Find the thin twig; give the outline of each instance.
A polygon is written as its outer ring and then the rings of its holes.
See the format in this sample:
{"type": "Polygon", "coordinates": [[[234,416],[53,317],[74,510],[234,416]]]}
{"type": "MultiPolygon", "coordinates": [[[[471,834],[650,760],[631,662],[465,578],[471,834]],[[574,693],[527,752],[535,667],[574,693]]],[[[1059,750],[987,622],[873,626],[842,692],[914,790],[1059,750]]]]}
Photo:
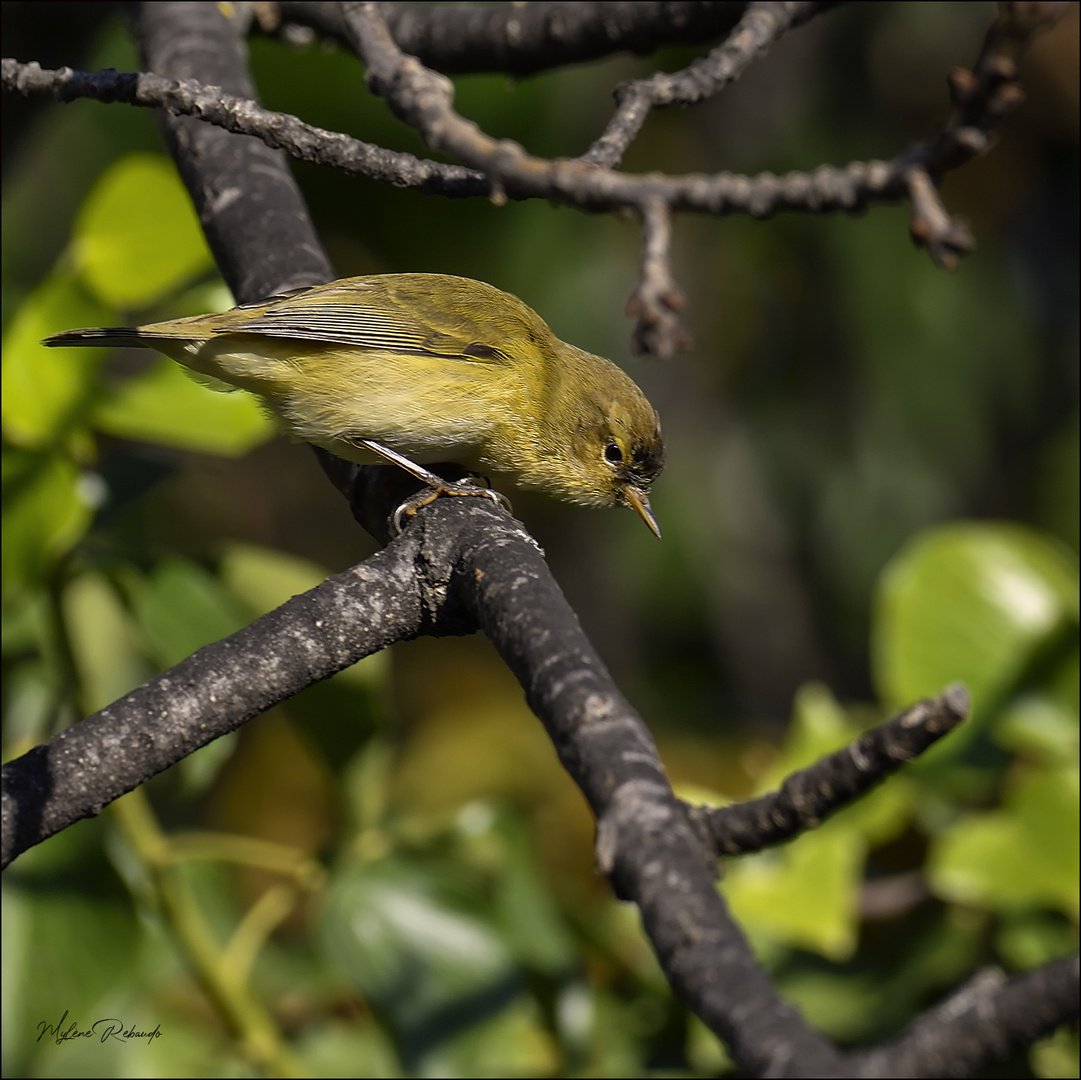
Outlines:
{"type": "Polygon", "coordinates": [[[999,4],[999,15],[988,32],[973,71],[957,67],[948,76],[952,111],[940,134],[930,142],[918,144],[898,160],[911,206],[910,233],[917,244],[925,248],[939,267],[954,270],[960,257],[974,249],[974,241],[965,222],[950,215],[942,204],[937,189],[945,172],[956,168],[987,152],[994,143],[995,131],[1004,117],[1024,100],[1024,93],[1018,82],[1020,57],[1034,36],[1052,26],[1068,10],[1068,3],[1031,0],[999,4]]]}
{"type": "Polygon", "coordinates": [[[648,78],[621,84],[615,91],[617,107],[604,132],[578,160],[611,169],[618,165],[631,142],[637,135],[652,109],[678,104],[683,105],[693,104],[714,96],[737,79],[750,64],[761,57],[788,29],[832,5],[799,0],[756,0],[748,5],[743,17],[727,39],[705,57],[696,60],[682,71],[671,73],[658,72],[648,78]]]}
{"type": "Polygon", "coordinates": [[[680,315],[687,299],[671,274],[669,256],[671,232],[670,212],[662,202],[650,201],[641,208],[643,239],[639,281],[626,306],[626,314],[637,320],[632,340],[632,351],[669,358],[678,351],[692,347],[693,340],[680,315]]]}
{"type": "Polygon", "coordinates": [[[109,68],[92,74],[67,68],[43,69],[36,61],[24,64],[6,57],[0,63],[0,83],[4,91],[27,97],[49,94],[63,103],[86,97],[106,103],[119,102],[139,107],[160,108],[172,115],[189,115],[234,133],[255,136],[274,149],[282,149],[293,158],[427,194],[457,197],[485,196],[489,190],[482,174],[461,166],[420,159],[411,154],[389,150],[346,135],[307,124],[293,115],[267,110],[251,100],[226,93],[220,88],[190,79],[172,80],[150,73],[122,73],[109,68]]]}

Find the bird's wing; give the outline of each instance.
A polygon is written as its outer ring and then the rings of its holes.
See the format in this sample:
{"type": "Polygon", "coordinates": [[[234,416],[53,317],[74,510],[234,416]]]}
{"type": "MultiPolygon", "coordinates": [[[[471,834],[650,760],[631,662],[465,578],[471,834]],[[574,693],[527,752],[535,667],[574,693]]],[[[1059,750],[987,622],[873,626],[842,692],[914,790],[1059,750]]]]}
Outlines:
{"type": "Polygon", "coordinates": [[[323,342],[369,349],[486,362],[504,362],[509,359],[497,330],[469,317],[440,317],[439,326],[417,314],[382,290],[358,290],[347,298],[333,298],[324,287],[317,290],[305,290],[251,307],[258,310],[249,318],[244,309],[236,309],[237,319],[215,329],[216,334],[251,333],[269,337],[323,342]]]}

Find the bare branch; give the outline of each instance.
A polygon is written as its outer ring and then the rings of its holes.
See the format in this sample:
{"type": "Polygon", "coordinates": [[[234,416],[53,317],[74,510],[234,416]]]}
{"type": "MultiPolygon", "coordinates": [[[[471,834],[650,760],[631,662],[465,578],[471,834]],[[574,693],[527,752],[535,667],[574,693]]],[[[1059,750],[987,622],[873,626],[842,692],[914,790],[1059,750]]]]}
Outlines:
{"type": "Polygon", "coordinates": [[[749,65],[760,57],[791,27],[832,5],[792,0],[754,0],[726,41],[703,58],[697,60],[682,71],[674,73],[657,73],[649,78],[622,84],[615,92],[617,107],[604,132],[578,160],[610,168],[616,166],[646,120],[651,109],[676,104],[692,104],[715,95],[738,78],[749,65]]]}
{"type": "MultiPolygon", "coordinates": [[[[47,94],[63,101],[84,97],[163,109],[173,115],[191,116],[238,134],[252,135],[294,157],[430,194],[493,197],[493,187],[483,171],[421,160],[306,124],[291,115],[274,112],[191,79],[172,80],[149,74],[106,71],[90,74],[69,69],[43,70],[35,61],[25,65],[6,57],[0,64],[3,89],[26,96],[47,94]]],[[[881,201],[899,201],[906,189],[903,179],[888,162],[853,163],[841,170],[824,165],[812,173],[793,173],[779,178],[768,172],[752,177],[728,173],[671,177],[656,172],[640,176],[613,172],[569,160],[549,161],[527,157],[517,145],[504,140],[501,149],[525,160],[525,166],[498,190],[502,196],[518,199],[541,197],[597,211],[637,208],[645,202],[660,201],[674,210],[722,215],[742,213],[764,218],[782,210],[822,213],[838,210],[856,212],[873,196],[881,201]]],[[[490,153],[496,142],[483,136],[482,148],[490,153]]],[[[457,122],[479,133],[475,126],[457,116],[457,122]]]]}
{"type": "Polygon", "coordinates": [[[853,162],[841,168],[828,166],[778,177],[770,173],[749,176],[727,173],[670,176],[659,173],[630,175],[598,167],[584,160],[536,158],[511,140],[494,140],[452,109],[453,87],[447,79],[401,53],[373,5],[352,5],[355,46],[368,62],[370,86],[385,97],[400,117],[421,132],[429,145],[457,156],[467,168],[419,160],[311,126],[191,80],[164,80],[156,76],[42,71],[38,65],[3,60],[3,89],[26,95],[47,93],[66,101],[83,96],[163,108],[172,113],[192,115],[240,134],[251,134],[297,158],[431,194],[521,199],[542,198],[594,211],[635,210],[655,201],[674,211],[723,215],[738,213],[764,218],[779,212],[859,212],[870,204],[914,200],[913,233],[942,265],[949,265],[971,244],[966,230],[942,209],[934,185],[944,173],[987,149],[994,125],[1019,98],[1014,57],[1034,32],[1055,21],[1062,4],[1011,5],[989,34],[974,77],[955,73],[952,79],[956,109],[941,134],[930,142],[916,144],[891,161],[853,162]]]}
{"type": "Polygon", "coordinates": [[[933,141],[915,146],[899,159],[912,208],[910,231],[915,243],[926,248],[937,266],[954,270],[960,257],[973,249],[975,243],[964,222],[951,217],[942,205],[936,189],[946,171],[954,169],[987,152],[993,144],[995,131],[1003,118],[1023,101],[1024,94],[1018,82],[1018,60],[1034,36],[1053,25],[1068,9],[1067,3],[1030,0],[999,4],[999,16],[989,30],[973,71],[955,67],[948,79],[952,105],[951,114],[942,131],[933,141]]]}
{"type": "Polygon", "coordinates": [[[663,203],[649,201],[642,209],[643,241],[639,281],[626,306],[626,314],[638,320],[632,339],[632,347],[635,352],[667,357],[692,346],[693,340],[679,314],[687,300],[671,274],[669,255],[671,229],[669,211],[663,203]]]}
{"type": "Polygon", "coordinates": [[[911,209],[910,233],[915,243],[926,248],[936,265],[944,269],[955,269],[961,257],[975,248],[975,241],[964,220],[950,215],[942,203],[932,178],[925,168],[914,167],[905,175],[911,209]]]}
{"type": "Polygon", "coordinates": [[[160,108],[172,115],[192,116],[233,133],[254,136],[270,147],[283,150],[294,158],[424,193],[455,197],[486,196],[489,188],[481,173],[455,165],[419,159],[410,154],[393,151],[338,133],[312,126],[291,115],[266,110],[250,99],[229,94],[217,86],[205,85],[192,79],[167,79],[151,73],[120,73],[110,69],[95,73],[78,72],[68,68],[44,70],[35,61],[23,65],[7,57],[0,62],[3,90],[26,96],[49,94],[64,102],[86,97],[107,103],[120,102],[139,107],[160,108]]]}
{"type": "Polygon", "coordinates": [[[637,208],[656,201],[676,210],[722,214],[744,212],[763,218],[783,209],[819,212],[861,209],[870,197],[897,202],[906,192],[902,177],[888,163],[855,163],[841,170],[824,167],[811,174],[795,173],[780,179],[768,173],[752,178],[726,173],[677,177],[654,173],[639,176],[613,172],[577,160],[536,158],[512,140],[492,138],[453,109],[453,83],[405,54],[395,44],[374,3],[345,4],[356,49],[367,65],[367,81],[373,91],[385,97],[397,116],[418,130],[429,146],[453,155],[488,176],[490,196],[496,203],[508,198],[542,198],[596,211],[637,208]]]}
{"type": "Polygon", "coordinates": [[[969,712],[969,696],[963,686],[954,683],[935,699],[921,702],[864,735],[849,746],[788,777],[779,792],[736,805],[719,808],[698,807],[691,810],[692,818],[700,824],[718,855],[746,854],[789,839],[801,831],[819,826],[826,816],[849,804],[956,727],[969,712]]]}

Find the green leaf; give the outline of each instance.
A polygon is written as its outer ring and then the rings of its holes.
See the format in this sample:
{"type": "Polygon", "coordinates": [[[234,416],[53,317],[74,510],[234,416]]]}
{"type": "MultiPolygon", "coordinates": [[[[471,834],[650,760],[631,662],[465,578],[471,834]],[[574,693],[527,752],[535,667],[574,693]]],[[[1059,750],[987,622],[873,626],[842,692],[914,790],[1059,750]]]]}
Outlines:
{"type": "Polygon", "coordinates": [[[311,1077],[343,1077],[362,1076],[372,1078],[398,1078],[404,1075],[390,1037],[372,1020],[362,1015],[339,1019],[332,1016],[321,1017],[318,1023],[308,1024],[295,1037],[293,1048],[311,1077]]]}
{"type": "Polygon", "coordinates": [[[74,661],[81,685],[81,704],[91,712],[102,708],[140,684],[151,674],[146,661],[136,647],[136,635],[133,621],[114,589],[102,574],[86,572],[73,579],[66,587],[63,598],[64,614],[74,661]]]}
{"type": "Polygon", "coordinates": [[[39,1022],[56,1026],[67,1012],[65,1025],[74,1021],[82,1031],[110,1012],[102,1012],[103,1002],[111,992],[121,991],[134,963],[139,931],[129,904],[82,894],[73,889],[25,887],[5,880],[3,892],[4,1075],[38,1075],[38,1066],[30,1068],[24,1055],[37,1056],[46,1072],[59,1049],[54,1035],[45,1034],[38,1042],[39,1022]]]}
{"type": "Polygon", "coordinates": [[[867,973],[800,965],[782,973],[779,988],[785,998],[797,1007],[809,1023],[832,1038],[850,1043],[864,1038],[889,1007],[888,990],[884,991],[880,980],[867,973]]]}
{"type": "Polygon", "coordinates": [[[1076,928],[1067,920],[1058,915],[1034,909],[1027,909],[1017,913],[1005,913],[1001,918],[1001,924],[995,936],[995,946],[1000,956],[1015,970],[1031,970],[1068,954],[1076,948],[1076,928]]]}
{"type": "Polygon", "coordinates": [[[243,392],[216,393],[190,379],[176,363],[162,358],[137,377],[125,381],[95,407],[92,414],[93,424],[101,430],[120,437],[158,443],[183,449],[234,457],[242,456],[274,435],[276,430],[273,421],[259,406],[255,398],[243,392]]]}
{"type": "Polygon", "coordinates": [[[792,722],[786,734],[782,752],[760,779],[758,786],[759,792],[775,788],[793,772],[807,767],[844,746],[860,733],[827,686],[812,681],[800,687],[794,702],[792,722]]]}
{"type": "Polygon", "coordinates": [[[314,562],[278,551],[249,544],[234,542],[226,547],[220,563],[221,577],[227,588],[257,616],[262,616],[295,596],[306,592],[320,584],[329,576],[327,571],[314,562]]]}
{"type": "Polygon", "coordinates": [[[1031,693],[1018,698],[996,719],[992,736],[998,744],[1016,752],[1031,755],[1049,764],[1077,759],[1079,748],[1079,719],[1076,707],[1071,708],[1048,694],[1031,693]]]}
{"type": "Polygon", "coordinates": [[[502,1011],[517,993],[515,968],[508,950],[488,923],[467,910],[460,896],[452,901],[448,890],[434,875],[389,859],[344,871],[336,877],[327,897],[320,930],[324,953],[329,962],[388,1019],[396,1032],[409,1033],[407,1043],[436,1042],[502,1011]]]}
{"type": "Polygon", "coordinates": [[[89,287],[107,304],[122,309],[145,307],[215,265],[188,195],[171,161],[161,155],[137,153],[124,157],[103,174],[83,204],[75,225],[72,247],[75,263],[89,287]]]}
{"type": "Polygon", "coordinates": [[[751,934],[761,934],[776,942],[813,951],[835,961],[843,961],[853,954],[857,941],[859,892],[865,857],[865,845],[856,831],[830,824],[800,836],[797,841],[782,848],[743,858],[730,867],[720,885],[738,923],[751,934]]]}
{"type": "Polygon", "coordinates": [[[41,578],[56,559],[74,546],[85,533],[93,514],[90,496],[79,470],[68,460],[5,448],[3,456],[3,495],[2,510],[3,530],[2,561],[5,592],[41,578]]]}
{"type": "Polygon", "coordinates": [[[1078,618],[1078,586],[1076,565],[1062,549],[1039,533],[1016,525],[955,524],[922,535],[889,565],[881,578],[874,613],[872,644],[874,675],[879,696],[892,709],[938,693],[950,682],[962,680],[972,693],[974,713],[1008,690],[1036,649],[1067,622],[1078,618]]]}
{"type": "Polygon", "coordinates": [[[88,348],[51,349],[41,344],[41,339],[69,327],[97,324],[110,318],[109,310],[94,302],[71,275],[55,272],[27,297],[14,314],[3,340],[2,392],[0,406],[5,437],[17,446],[39,448],[54,442],[77,420],[96,388],[98,371],[106,351],[88,348]]]}
{"type": "Polygon", "coordinates": [[[534,1000],[519,994],[508,1006],[489,1018],[482,1019],[446,1042],[440,1044],[422,1056],[413,1075],[435,1077],[541,1077],[558,1075],[562,1063],[559,1048],[546,1028],[543,1015],[534,1000]]]}
{"type": "Polygon", "coordinates": [[[161,563],[149,577],[144,588],[136,598],[135,609],[139,623],[154,659],[164,668],[171,667],[203,646],[228,636],[245,625],[246,621],[216,578],[195,562],[174,557],[161,563]]]}
{"type": "Polygon", "coordinates": [[[735,1067],[727,1050],[716,1034],[701,1021],[694,1013],[687,1016],[687,1033],[685,1047],[685,1053],[688,1063],[697,1076],[720,1076],[733,1072],[735,1067]]]}
{"type": "Polygon", "coordinates": [[[1079,1041],[1076,1026],[1065,1025],[1049,1037],[1035,1043],[1030,1051],[1030,1063],[1035,1076],[1052,1080],[1063,1077],[1074,1077],[1078,1075],[1079,1041]]]}
{"type": "Polygon", "coordinates": [[[927,870],[929,884],[938,895],[949,900],[1003,910],[1040,906],[1058,909],[1076,920],[1078,913],[1079,866],[1078,845],[1079,782],[1077,766],[1042,769],[1025,775],[1007,794],[1003,810],[967,815],[937,837],[930,851],[927,870]]]}
{"type": "Polygon", "coordinates": [[[575,947],[557,906],[538,871],[530,831],[521,815],[507,811],[499,812],[486,803],[476,801],[463,807],[457,815],[457,825],[464,838],[464,855],[471,861],[487,866],[493,875],[493,914],[504,941],[520,965],[556,977],[573,970],[576,963],[575,947]]]}
{"type": "MultiPolygon", "coordinates": [[[[868,842],[880,843],[896,835],[911,817],[912,793],[908,784],[896,777],[831,817],[827,823],[780,848],[742,858],[729,867],[721,886],[739,923],[761,939],[809,950],[836,961],[850,958],[857,944],[858,902],[868,842]]],[[[861,730],[824,685],[809,682],[797,694],[792,722],[782,751],[758,784],[759,791],[777,788],[792,772],[808,767],[857,738],[861,730]]]]}
{"type": "Polygon", "coordinates": [[[24,752],[48,737],[50,723],[56,716],[59,695],[54,672],[45,664],[25,662],[17,665],[5,673],[5,749],[15,756],[24,752]]]}

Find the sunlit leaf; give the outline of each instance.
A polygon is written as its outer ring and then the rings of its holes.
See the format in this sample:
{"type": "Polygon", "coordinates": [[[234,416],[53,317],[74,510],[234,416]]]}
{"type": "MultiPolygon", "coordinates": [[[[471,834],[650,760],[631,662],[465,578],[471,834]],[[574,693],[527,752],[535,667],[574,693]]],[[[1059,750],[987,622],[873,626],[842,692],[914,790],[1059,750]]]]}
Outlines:
{"type": "Polygon", "coordinates": [[[122,604],[116,591],[102,575],[88,572],[73,579],[65,589],[63,604],[67,632],[82,691],[82,705],[89,710],[100,709],[137,686],[150,674],[149,665],[136,647],[137,633],[132,618],[122,604]]]}
{"type": "Polygon", "coordinates": [[[72,243],[75,263],[86,282],[104,302],[119,309],[144,307],[174,289],[181,287],[197,274],[210,270],[214,263],[189,197],[170,160],[159,154],[135,153],[121,159],[102,175],[83,205],[76,222],[72,243]]]}
{"type": "Polygon", "coordinates": [[[950,682],[963,681],[971,692],[976,711],[1010,686],[1037,647],[1069,620],[1077,620],[1078,602],[1077,572],[1069,557],[1046,537],[1018,525],[957,524],[925,533],[899,555],[882,576],[874,617],[873,634],[874,675],[879,693],[889,707],[898,707],[922,697],[933,696],[950,682]]]}
{"type": "Polygon", "coordinates": [[[235,457],[241,456],[275,435],[274,423],[251,396],[243,392],[216,393],[188,378],[176,363],[162,358],[139,375],[120,384],[93,409],[92,418],[94,425],[104,431],[120,437],[158,443],[189,450],[235,457]]]}
{"type": "Polygon", "coordinates": [[[848,959],[855,947],[858,922],[858,898],[866,847],[855,830],[826,826],[806,834],[782,848],[746,857],[731,865],[720,885],[739,924],[750,932],[763,934],[775,941],[813,951],[834,960],[848,959]]]}
{"type": "Polygon", "coordinates": [[[482,1019],[445,1043],[437,1046],[424,1055],[418,1063],[417,1073],[424,1076],[493,1077],[545,1077],[558,1075],[561,1058],[559,1049],[546,1027],[543,1014],[535,1001],[524,995],[518,995],[508,1006],[489,1018],[482,1019]]]}
{"type": "Polygon", "coordinates": [[[1008,793],[1003,809],[964,817],[938,837],[930,852],[927,871],[929,883],[938,895],[959,902],[1007,910],[1027,906],[1040,905],[1055,908],[1076,919],[1078,911],[1079,869],[1078,827],[1079,795],[1077,766],[1043,769],[1027,775],[1008,793]]]}
{"type": "Polygon", "coordinates": [[[145,587],[136,598],[135,609],[140,627],[155,660],[163,667],[170,667],[203,646],[228,636],[245,625],[245,620],[217,579],[198,564],[179,558],[172,558],[162,562],[148,578],[145,587]]]}
{"type": "Polygon", "coordinates": [[[1030,693],[1018,698],[996,721],[993,734],[996,742],[1009,749],[1039,757],[1049,763],[1077,760],[1079,745],[1079,726],[1077,709],[1069,707],[1047,694],[1030,693]]]}
{"type": "Polygon", "coordinates": [[[249,544],[231,543],[226,547],[220,562],[221,577],[226,586],[257,615],[262,615],[276,608],[290,599],[313,588],[326,579],[328,572],[312,561],[272,549],[249,544]]]}
{"type": "Polygon", "coordinates": [[[1076,1025],[1062,1027],[1052,1035],[1037,1042],[1031,1049],[1029,1059],[1035,1076],[1049,1080],[1057,1080],[1057,1078],[1076,1076],[1078,1072],[1079,1040],[1076,1025]]]}
{"type": "Polygon", "coordinates": [[[79,470],[68,460],[5,449],[3,467],[3,534],[2,557],[5,589],[17,586],[42,575],[55,559],[67,551],[83,536],[93,514],[92,502],[79,470]]]}
{"type": "Polygon", "coordinates": [[[41,339],[70,327],[92,325],[109,317],[108,309],[96,304],[69,274],[53,273],[26,298],[15,313],[4,336],[0,404],[4,434],[11,443],[26,447],[42,447],[52,442],[78,420],[97,383],[98,370],[106,355],[105,350],[82,348],[49,348],[41,344],[41,339]]]}

